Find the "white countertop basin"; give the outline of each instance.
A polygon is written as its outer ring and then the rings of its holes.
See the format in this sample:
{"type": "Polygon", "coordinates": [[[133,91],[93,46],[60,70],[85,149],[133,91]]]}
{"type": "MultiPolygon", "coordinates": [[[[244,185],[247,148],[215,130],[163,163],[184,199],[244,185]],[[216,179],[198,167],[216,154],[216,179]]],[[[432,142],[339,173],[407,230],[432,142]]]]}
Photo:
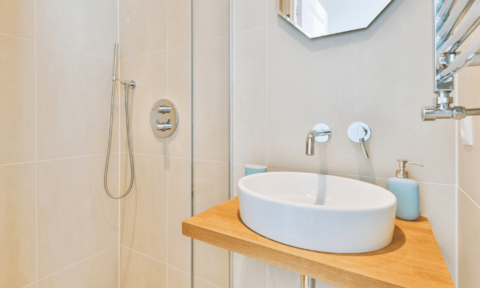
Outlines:
{"type": "Polygon", "coordinates": [[[278,242],[305,249],[319,251],[337,253],[361,253],[377,250],[385,247],[391,242],[395,225],[396,197],[389,191],[373,184],[336,176],[306,173],[290,172],[273,172],[256,174],[244,177],[238,182],[239,190],[240,215],[244,224],[257,233],[278,242]]]}

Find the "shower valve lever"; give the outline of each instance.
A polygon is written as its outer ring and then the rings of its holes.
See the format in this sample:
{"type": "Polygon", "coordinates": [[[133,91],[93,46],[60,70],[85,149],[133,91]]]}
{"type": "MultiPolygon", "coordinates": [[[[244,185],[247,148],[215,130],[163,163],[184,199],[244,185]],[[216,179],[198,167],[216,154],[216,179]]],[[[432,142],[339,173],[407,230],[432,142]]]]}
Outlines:
{"type": "Polygon", "coordinates": [[[169,107],[165,105],[162,105],[158,107],[158,113],[163,113],[161,114],[170,113],[171,111],[171,107],[169,107]]]}
{"type": "Polygon", "coordinates": [[[165,123],[160,123],[160,122],[157,118],[157,122],[156,120],[158,130],[164,131],[172,129],[172,125],[170,123],[170,119],[165,123]]]}

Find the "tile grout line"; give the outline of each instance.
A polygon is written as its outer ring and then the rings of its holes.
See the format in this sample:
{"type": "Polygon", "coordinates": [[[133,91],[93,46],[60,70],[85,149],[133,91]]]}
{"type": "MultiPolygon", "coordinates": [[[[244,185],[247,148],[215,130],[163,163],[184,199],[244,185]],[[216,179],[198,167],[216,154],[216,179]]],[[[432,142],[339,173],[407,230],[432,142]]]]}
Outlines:
{"type": "Polygon", "coordinates": [[[155,54],[163,52],[165,52],[178,49],[188,47],[186,46],[190,46],[188,43],[187,45],[183,45],[170,48],[168,48],[152,52],[147,53],[134,56],[121,59],[119,59],[120,61],[131,60],[137,58],[143,57],[155,54]]]}
{"type": "Polygon", "coordinates": [[[38,118],[37,113],[37,41],[36,37],[37,31],[37,22],[36,24],[37,16],[37,0],[34,0],[34,54],[34,95],[35,103],[34,101],[35,108],[34,106],[35,128],[35,287],[38,288],[38,261],[38,200],[38,147],[38,127],[37,122],[38,118]]]}
{"type": "Polygon", "coordinates": [[[106,154],[107,153],[102,153],[100,154],[91,154],[78,156],[74,156],[61,158],[55,158],[42,160],[38,160],[35,162],[48,162],[64,160],[73,159],[84,158],[98,156],[105,156],[106,154]]]}
{"type": "Polygon", "coordinates": [[[265,25],[265,68],[265,120],[265,164],[268,168],[268,0],[266,0],[265,3],[266,7],[265,20],[266,27],[265,25]]]}
{"type": "MultiPolygon", "coordinates": [[[[268,16],[266,20],[267,21],[266,25],[260,27],[247,30],[234,33],[234,35],[237,35],[254,31],[264,29],[266,29],[270,27],[279,26],[289,22],[282,22],[268,25],[268,16]]],[[[267,12],[268,14],[268,10],[267,8],[267,12]]]]}
{"type": "Polygon", "coordinates": [[[135,252],[141,255],[153,260],[162,264],[168,267],[170,267],[186,274],[190,275],[191,274],[183,270],[168,264],[168,263],[162,261],[148,255],[138,251],[134,249],[123,244],[121,244],[119,245],[125,248],[135,252]]]}
{"type": "Polygon", "coordinates": [[[39,41],[35,41],[35,42],[40,43],[44,45],[48,45],[49,46],[58,48],[68,50],[70,51],[79,53],[91,56],[105,59],[109,60],[113,60],[113,58],[109,58],[104,56],[99,55],[86,52],[69,48],[62,46],[57,45],[48,43],[46,42],[39,41]]]}
{"type": "MultiPolygon", "coordinates": [[[[235,191],[234,186],[235,164],[234,166],[235,158],[235,139],[236,123],[235,119],[236,115],[234,107],[236,96],[234,92],[235,86],[235,74],[234,70],[236,66],[235,53],[235,47],[236,43],[234,35],[235,21],[236,20],[234,10],[235,0],[228,0],[229,8],[229,55],[229,79],[228,83],[229,89],[229,108],[228,106],[229,112],[229,150],[229,179],[228,199],[233,198],[235,191]]],[[[229,250],[229,287],[234,288],[235,274],[234,276],[235,268],[234,253],[229,250]]]]}
{"type": "Polygon", "coordinates": [[[49,275],[38,280],[37,283],[46,279],[50,277],[60,273],[81,263],[93,258],[107,251],[117,247],[117,244],[114,245],[100,252],[86,258],[69,266],[62,269],[49,275]]]}
{"type": "Polygon", "coordinates": [[[480,205],[467,194],[469,193],[467,193],[460,187],[457,188],[462,191],[473,203],[476,207],[477,206],[480,210],[480,205]]]}
{"type": "MultiPolygon", "coordinates": [[[[265,164],[268,168],[268,0],[265,0],[265,5],[266,9],[265,16],[265,25],[266,23],[265,30],[265,73],[265,164]]],[[[270,264],[266,263],[266,288],[270,287],[269,286],[269,265],[270,264]]]]}
{"type": "MultiPolygon", "coordinates": [[[[272,168],[287,169],[295,170],[290,172],[298,172],[311,173],[323,175],[340,176],[347,176],[360,177],[378,179],[386,180],[390,178],[383,177],[371,176],[370,176],[354,174],[346,174],[333,172],[331,173],[324,173],[316,171],[310,170],[297,170],[297,168],[282,167],[276,166],[271,166],[272,168]]],[[[454,184],[447,184],[443,183],[429,182],[417,181],[417,183],[433,185],[447,186],[452,187],[456,187],[456,185],[454,184]]],[[[240,163],[236,163],[234,164],[243,165],[248,165],[250,164],[240,163]]],[[[279,172],[283,172],[284,171],[277,171],[279,172]]],[[[290,171],[286,171],[284,172],[289,172],[290,171]]]]}
{"type": "MultiPolygon", "coordinates": [[[[2,33],[0,33],[0,36],[3,36],[10,37],[23,40],[32,42],[36,42],[36,40],[32,40],[27,38],[20,37],[8,34],[2,33]]],[[[34,36],[36,39],[36,32],[35,30],[35,36],[34,36]]],[[[36,31],[36,26],[35,29],[36,31]]]]}
{"type": "MultiPolygon", "coordinates": [[[[170,161],[167,161],[166,178],[166,200],[167,204],[166,211],[166,240],[167,238],[166,245],[166,258],[167,264],[166,283],[166,287],[168,287],[169,281],[169,269],[168,265],[169,259],[169,240],[168,242],[169,236],[169,179],[170,161]]],[[[166,7],[165,12],[166,42],[167,51],[166,52],[166,83],[167,99],[170,95],[169,86],[169,43],[168,38],[169,40],[168,9],[170,0],[166,0],[165,3],[166,7]]],[[[166,142],[167,150],[169,152],[170,141],[168,137],[166,142]]]]}
{"type": "MultiPolygon", "coordinates": [[[[121,245],[120,247],[121,239],[121,198],[118,202],[118,218],[117,222],[118,228],[118,237],[117,244],[118,242],[117,257],[117,287],[121,288],[121,245]]],[[[118,194],[120,197],[121,191],[121,131],[120,127],[121,123],[120,110],[120,98],[119,96],[118,107],[118,121],[117,123],[119,128],[118,137],[118,148],[119,152],[118,159],[118,194]]],[[[117,0],[117,41],[119,49],[118,50],[118,55],[120,55],[121,48],[120,45],[121,34],[120,33],[120,0],[117,0]]],[[[117,66],[119,78],[121,78],[121,67],[120,63],[114,63],[118,65],[117,66]]],[[[118,56],[117,61],[120,62],[119,58],[118,56]]],[[[113,97],[117,97],[114,94],[113,97]]],[[[116,86],[116,82],[115,84],[114,88],[116,86]]]]}
{"type": "Polygon", "coordinates": [[[218,286],[199,277],[194,277],[212,286],[216,288],[222,288],[218,286]]]}
{"type": "Polygon", "coordinates": [[[207,42],[221,39],[225,38],[229,38],[229,37],[228,33],[227,35],[222,36],[209,39],[200,41],[199,42],[195,42],[195,44],[199,44],[207,42]]]}
{"type": "MultiPolygon", "coordinates": [[[[455,277],[454,281],[456,286],[458,286],[458,231],[459,233],[458,224],[458,206],[458,201],[459,195],[458,191],[459,185],[459,155],[458,128],[458,125],[459,124],[455,123],[454,140],[455,138],[455,183],[456,187],[455,194],[455,240],[454,238],[455,244],[455,277]]],[[[459,96],[456,92],[454,97],[455,105],[458,105],[458,100],[459,96]]],[[[458,85],[458,77],[454,77],[454,85],[458,85]]]]}

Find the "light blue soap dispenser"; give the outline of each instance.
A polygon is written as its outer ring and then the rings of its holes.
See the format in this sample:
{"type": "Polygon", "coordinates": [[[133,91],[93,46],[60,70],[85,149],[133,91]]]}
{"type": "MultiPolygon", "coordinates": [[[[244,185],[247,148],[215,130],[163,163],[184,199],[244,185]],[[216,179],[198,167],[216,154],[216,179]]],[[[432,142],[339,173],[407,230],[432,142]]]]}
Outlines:
{"type": "Polygon", "coordinates": [[[389,178],[388,181],[387,189],[395,195],[397,199],[397,203],[396,216],[398,219],[410,221],[416,221],[419,216],[419,186],[417,182],[408,178],[408,171],[405,169],[407,164],[417,165],[423,167],[423,164],[414,163],[410,163],[406,160],[398,160],[400,169],[396,171],[396,177],[389,178]]]}

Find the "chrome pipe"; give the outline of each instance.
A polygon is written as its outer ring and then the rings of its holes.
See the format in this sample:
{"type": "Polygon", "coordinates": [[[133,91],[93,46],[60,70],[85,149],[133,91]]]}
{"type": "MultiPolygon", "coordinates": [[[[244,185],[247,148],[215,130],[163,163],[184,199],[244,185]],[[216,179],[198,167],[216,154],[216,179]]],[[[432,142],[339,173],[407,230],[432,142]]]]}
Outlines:
{"type": "Polygon", "coordinates": [[[436,17],[435,26],[435,30],[437,36],[439,32],[440,31],[447,20],[454,5],[455,0],[447,0],[442,6],[439,12],[437,9],[435,16],[436,17]]]}
{"type": "Polygon", "coordinates": [[[301,275],[301,288],[315,288],[316,282],[316,280],[305,275],[301,275]]]}
{"type": "Polygon", "coordinates": [[[117,79],[116,74],[117,76],[117,72],[118,56],[118,49],[119,45],[120,44],[116,43],[114,45],[114,55],[113,72],[113,81],[114,83],[117,79]]]}
{"type": "Polygon", "coordinates": [[[454,0],[443,0],[445,1],[441,1],[437,6],[437,10],[436,8],[437,13],[437,17],[441,18],[446,16],[453,6],[454,0]]]}
{"type": "Polygon", "coordinates": [[[480,116],[480,108],[476,108],[468,109],[462,106],[456,106],[452,107],[450,106],[453,102],[453,98],[449,96],[449,92],[442,91],[438,97],[434,99],[435,106],[422,107],[421,116],[423,121],[434,121],[437,119],[452,119],[459,120],[464,118],[468,116],[480,116]]]}
{"type": "Polygon", "coordinates": [[[466,109],[466,116],[479,116],[480,114],[480,108],[473,108],[469,109],[466,109]]]}
{"type": "Polygon", "coordinates": [[[436,77],[437,83],[442,83],[448,80],[448,78],[457,72],[467,64],[479,55],[480,51],[480,37],[478,37],[449,64],[448,67],[440,71],[436,77]]]}
{"type": "Polygon", "coordinates": [[[437,54],[448,54],[455,53],[456,51],[464,42],[477,27],[480,23],[480,0],[476,0],[468,11],[465,15],[462,20],[447,38],[445,38],[445,41],[437,44],[437,54]]]}
{"type": "Polygon", "coordinates": [[[467,13],[471,6],[474,0],[457,0],[457,1],[450,13],[444,22],[438,22],[439,26],[437,28],[437,34],[436,32],[437,40],[437,49],[442,46],[448,38],[453,29],[457,23],[457,21],[461,18],[467,13]]]}

